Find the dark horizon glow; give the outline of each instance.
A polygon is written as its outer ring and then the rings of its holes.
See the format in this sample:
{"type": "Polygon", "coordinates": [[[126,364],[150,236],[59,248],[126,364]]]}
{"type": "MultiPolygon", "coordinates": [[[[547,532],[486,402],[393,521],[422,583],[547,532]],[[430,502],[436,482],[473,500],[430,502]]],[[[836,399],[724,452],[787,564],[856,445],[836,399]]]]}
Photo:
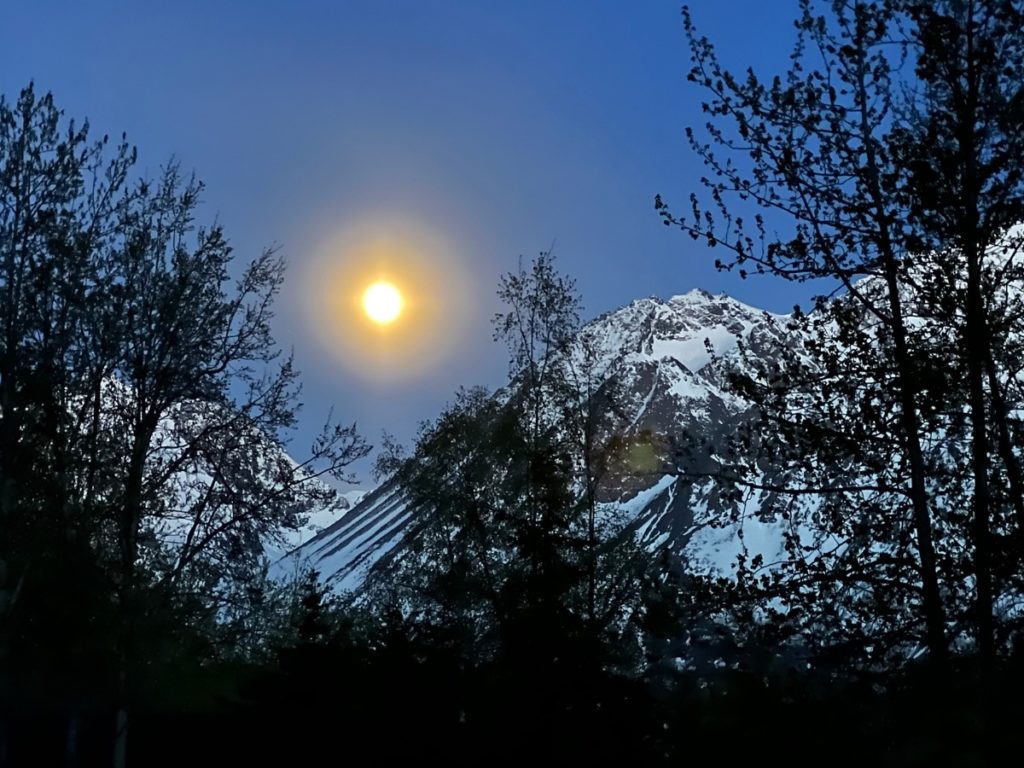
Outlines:
{"type": "MultiPolygon", "coordinates": [[[[139,171],[151,174],[172,156],[206,182],[207,217],[220,219],[241,260],[277,243],[290,262],[289,281],[280,301],[276,334],[283,349],[293,348],[303,376],[305,406],[293,449],[300,455],[332,404],[344,420],[355,420],[373,443],[384,429],[408,441],[420,420],[432,418],[459,385],[500,384],[507,370],[503,351],[490,341],[496,279],[525,256],[553,247],[562,269],[576,277],[590,317],[648,295],[671,296],[699,286],[774,311],[786,311],[810,292],[800,287],[715,272],[713,255],[678,232],[664,229],[652,207],[657,192],[679,208],[698,185],[704,168],[685,144],[684,127],[702,124],[698,92],[684,81],[689,64],[676,0],[642,3],[529,1],[501,4],[432,0],[259,2],[186,0],[170,4],[45,1],[0,7],[0,21],[9,38],[0,54],[0,90],[10,99],[31,79],[41,91],[50,90],[70,118],[88,117],[96,134],[125,132],[140,151],[139,171]],[[374,270],[397,270],[389,279],[416,283],[411,298],[403,341],[366,349],[351,323],[331,326],[316,289],[341,279],[331,298],[344,302],[364,289],[374,270]],[[364,253],[382,238],[409,252],[384,266],[364,253]]],[[[693,15],[730,66],[772,72],[786,65],[797,2],[765,3],[752,0],[693,0],[693,15]]]]}

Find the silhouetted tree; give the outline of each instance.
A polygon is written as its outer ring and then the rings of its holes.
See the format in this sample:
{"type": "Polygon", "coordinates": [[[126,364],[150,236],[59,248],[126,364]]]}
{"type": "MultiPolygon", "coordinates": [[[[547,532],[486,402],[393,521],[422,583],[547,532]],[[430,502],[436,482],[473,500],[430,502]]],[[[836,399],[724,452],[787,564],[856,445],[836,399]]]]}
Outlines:
{"type": "MultiPolygon", "coordinates": [[[[87,127],[64,123],[50,96],[38,97],[30,85],[15,103],[0,102],[0,287],[5,297],[0,314],[0,518],[5,532],[2,556],[23,592],[2,623],[8,649],[30,651],[43,636],[86,647],[95,642],[115,652],[120,709],[115,763],[125,762],[126,707],[133,694],[133,678],[149,667],[146,625],[169,611],[190,631],[207,631],[228,618],[261,574],[264,543],[299,524],[309,510],[333,503],[334,493],[316,479],[326,472],[344,479],[344,467],[367,450],[353,428],[329,423],[305,460],[295,462],[283,452],[284,431],[293,426],[298,382],[290,359],[279,357],[270,330],[272,303],[283,278],[284,262],[267,251],[231,278],[232,253],[218,225],[204,230],[193,223],[202,187],[169,165],[154,182],[128,180],[135,153],[123,142],[109,153],[106,140],[90,142],[87,127]],[[45,617],[57,614],[61,593],[84,614],[77,630],[59,632],[45,617]]],[[[98,667],[81,658],[76,667],[86,673],[98,667]]],[[[59,658],[61,644],[44,646],[59,658]]]]}
{"type": "MultiPolygon", "coordinates": [[[[991,667],[997,652],[994,619],[995,600],[1002,584],[993,585],[994,542],[1005,539],[1006,524],[1000,500],[1015,511],[1017,539],[1024,528],[1024,484],[1010,429],[1007,396],[1015,397],[1016,372],[1006,373],[1006,354],[1017,313],[1003,299],[1008,286],[1019,293],[1022,276],[1015,259],[1024,238],[1019,226],[1024,219],[1024,4],[1019,0],[947,0],[939,3],[907,2],[902,8],[910,22],[909,46],[918,87],[908,95],[905,113],[894,131],[894,161],[908,169],[907,195],[908,229],[920,240],[912,244],[918,251],[943,251],[951,263],[927,288],[961,343],[971,435],[973,572],[975,584],[975,635],[984,666],[991,667]],[[994,474],[1000,462],[1001,478],[994,474]]],[[[1001,583],[1008,576],[1001,566],[1001,583]]]]}
{"type": "MultiPolygon", "coordinates": [[[[1019,279],[1013,256],[1020,243],[1007,229],[1021,220],[1020,121],[1021,3],[917,2],[910,0],[825,3],[826,11],[805,0],[796,23],[798,37],[789,71],[767,83],[750,71],[741,77],[726,71],[684,10],[694,66],[689,77],[707,92],[708,142],[689,131],[690,142],[711,169],[709,210],[693,195],[691,216],[675,216],[659,198],[656,203],[665,220],[729,254],[718,266],[796,280],[823,280],[841,299],[818,298],[812,316],[794,315],[799,347],[740,376],[741,387],[760,405],[765,427],[743,441],[789,469],[789,479],[762,490],[782,493],[791,508],[810,498],[801,522],[821,535],[810,547],[796,535],[790,541],[793,563],[822,590],[825,582],[863,607],[851,621],[836,623],[869,649],[884,625],[894,628],[918,600],[904,585],[920,585],[920,612],[930,656],[938,664],[946,654],[947,631],[963,635],[966,588],[976,592],[970,622],[986,665],[993,655],[992,541],[1005,541],[1006,515],[993,515],[993,500],[1020,511],[1020,471],[1015,449],[1010,395],[1016,388],[1008,327],[1019,314],[1019,279]],[[961,470],[959,435],[970,433],[970,478],[961,470]],[[765,211],[790,228],[782,235],[770,233],[765,211]],[[908,500],[915,540],[905,534],[903,500],[908,500]],[[965,504],[972,508],[971,523],[958,512],[965,504]]],[[[751,480],[753,466],[739,462],[733,481],[751,480]]],[[[833,605],[823,592],[818,610],[833,605]]]]}
{"type": "Polygon", "coordinates": [[[396,477],[414,511],[412,529],[398,555],[370,578],[373,599],[415,618],[414,626],[455,628],[448,640],[466,643],[476,664],[499,661],[533,680],[556,680],[613,667],[636,669],[641,616],[650,558],[617,521],[602,516],[595,494],[604,442],[611,437],[598,432],[595,378],[578,338],[578,303],[572,282],[557,272],[549,254],[543,254],[530,265],[501,279],[498,294],[509,309],[495,317],[496,338],[506,340],[510,349],[510,383],[494,396],[482,390],[462,391],[437,420],[422,427],[413,456],[399,462],[396,477]]]}
{"type": "Polygon", "coordinates": [[[836,3],[830,19],[817,16],[808,0],[796,25],[799,35],[790,72],[765,84],[751,71],[742,79],[721,68],[710,41],[699,36],[687,9],[683,13],[694,65],[689,77],[710,94],[705,109],[715,120],[707,126],[712,143],[704,143],[689,129],[690,142],[713,172],[707,182],[713,209],[703,210],[694,194],[691,217],[673,217],[659,198],[655,203],[666,221],[731,254],[721,267],[772,274],[791,280],[828,279],[846,291],[888,334],[893,352],[901,440],[909,471],[907,489],[912,506],[922,592],[922,610],[930,656],[939,663],[946,654],[945,615],[940,596],[920,419],[920,388],[910,347],[899,273],[904,247],[900,200],[884,185],[894,183],[885,136],[893,112],[900,59],[887,44],[896,20],[892,3],[836,3]],[[729,197],[789,216],[793,229],[786,237],[771,237],[761,212],[755,212],[753,232],[748,232],[743,216],[729,209],[729,197]],[[886,289],[873,301],[862,295],[857,279],[875,275],[886,289]],[[749,162],[735,163],[720,152],[744,154],[749,162]],[[725,133],[725,121],[731,121],[736,133],[725,133]]]}

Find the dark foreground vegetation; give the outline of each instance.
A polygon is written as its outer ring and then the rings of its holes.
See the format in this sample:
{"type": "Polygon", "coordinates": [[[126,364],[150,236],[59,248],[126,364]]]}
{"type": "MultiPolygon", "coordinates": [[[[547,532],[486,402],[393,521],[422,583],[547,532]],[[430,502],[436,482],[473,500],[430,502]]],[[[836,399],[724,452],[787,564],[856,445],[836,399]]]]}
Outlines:
{"type": "MultiPolygon", "coordinates": [[[[153,687],[133,715],[131,760],[138,765],[288,764],[316,765],[322,762],[390,765],[401,760],[459,765],[504,764],[554,760],[603,764],[676,765],[697,759],[759,763],[781,759],[792,765],[875,765],[886,766],[995,765],[1022,749],[1019,694],[1024,678],[1019,662],[1009,661],[996,684],[981,694],[974,669],[955,670],[940,682],[913,669],[886,677],[880,688],[861,682],[840,683],[797,673],[767,677],[747,672],[724,672],[709,688],[701,677],[681,673],[661,682],[670,686],[660,692],[645,680],[577,670],[539,671],[501,660],[472,670],[450,653],[404,641],[373,649],[339,638],[328,642],[285,649],[276,663],[262,665],[182,663],[147,682],[153,687]]],[[[111,759],[111,709],[87,705],[77,711],[75,757],[68,757],[68,707],[23,702],[9,718],[12,735],[8,759],[12,765],[107,765],[111,759]]]]}
{"type": "Polygon", "coordinates": [[[331,424],[298,464],[283,452],[297,405],[297,374],[269,334],[284,263],[270,252],[238,267],[221,230],[194,223],[201,188],[170,166],[152,180],[135,180],[131,147],[93,139],[29,86],[0,116],[0,765],[387,762],[403,758],[458,763],[545,761],[655,763],[696,759],[887,765],[986,764],[1019,752],[1024,526],[1022,323],[1024,309],[1024,4],[1018,0],[839,0],[802,6],[791,68],[770,81],[726,72],[687,14],[683,18],[710,125],[689,137],[709,168],[705,189],[682,216],[658,198],[663,221],[716,249],[722,269],[825,286],[810,312],[795,311],[778,349],[741,348],[721,384],[746,404],[746,419],[719,443],[700,435],[667,435],[661,466],[701,484],[722,503],[721,527],[742,521],[755,491],[761,519],[790,522],[781,561],[744,550],[730,575],[703,572],[680,551],[651,551],[597,501],[629,441],[605,427],[617,401],[580,334],[576,292],[547,253],[501,280],[495,333],[510,349],[510,380],[501,392],[462,391],[436,420],[424,425],[411,453],[386,450],[379,467],[417,512],[401,548],[354,595],[334,596],[311,573],[290,584],[267,579],[266,545],[335,498],[319,476],[345,477],[345,467],[368,451],[354,428],[331,424]]]}

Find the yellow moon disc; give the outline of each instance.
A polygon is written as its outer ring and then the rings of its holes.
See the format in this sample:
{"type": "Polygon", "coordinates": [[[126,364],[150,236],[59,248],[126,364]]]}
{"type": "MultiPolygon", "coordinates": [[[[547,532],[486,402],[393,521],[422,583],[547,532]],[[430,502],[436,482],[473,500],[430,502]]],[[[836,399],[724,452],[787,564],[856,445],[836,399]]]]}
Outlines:
{"type": "Polygon", "coordinates": [[[369,286],[363,294],[362,305],[368,317],[376,323],[383,325],[393,322],[401,312],[402,306],[402,298],[400,292],[392,283],[385,281],[378,281],[369,286]]]}

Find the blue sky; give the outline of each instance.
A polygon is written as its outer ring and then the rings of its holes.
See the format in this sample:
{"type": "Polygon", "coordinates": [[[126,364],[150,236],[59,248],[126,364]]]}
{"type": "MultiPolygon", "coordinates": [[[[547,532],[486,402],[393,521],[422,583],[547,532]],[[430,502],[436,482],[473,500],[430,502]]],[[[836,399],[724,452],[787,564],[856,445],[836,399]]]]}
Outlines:
{"type": "MultiPolygon", "coordinates": [[[[282,347],[293,348],[303,375],[305,404],[296,441],[299,455],[331,405],[374,441],[384,428],[407,441],[419,420],[432,417],[460,384],[499,385],[507,369],[503,352],[492,343],[489,319],[497,309],[492,293],[498,275],[553,243],[562,268],[576,276],[589,317],[647,295],[667,296],[701,286],[779,312],[806,298],[800,287],[715,273],[712,253],[659,223],[652,202],[656,192],[680,203],[698,186],[703,167],[684,142],[684,128],[702,123],[698,91],[686,82],[687,54],[676,0],[464,2],[428,0],[103,2],[35,2],[0,5],[0,90],[11,97],[32,78],[71,116],[89,118],[96,132],[126,133],[140,149],[140,171],[152,173],[172,155],[207,183],[205,215],[221,219],[240,259],[277,243],[289,261],[290,278],[279,306],[276,332],[282,347]],[[443,363],[407,376],[364,376],[356,363],[326,353],[310,322],[305,293],[326,242],[367,222],[435,235],[454,255],[453,301],[474,298],[443,363]]],[[[797,1],[692,0],[693,16],[731,66],[770,73],[786,64],[797,1]]]]}

